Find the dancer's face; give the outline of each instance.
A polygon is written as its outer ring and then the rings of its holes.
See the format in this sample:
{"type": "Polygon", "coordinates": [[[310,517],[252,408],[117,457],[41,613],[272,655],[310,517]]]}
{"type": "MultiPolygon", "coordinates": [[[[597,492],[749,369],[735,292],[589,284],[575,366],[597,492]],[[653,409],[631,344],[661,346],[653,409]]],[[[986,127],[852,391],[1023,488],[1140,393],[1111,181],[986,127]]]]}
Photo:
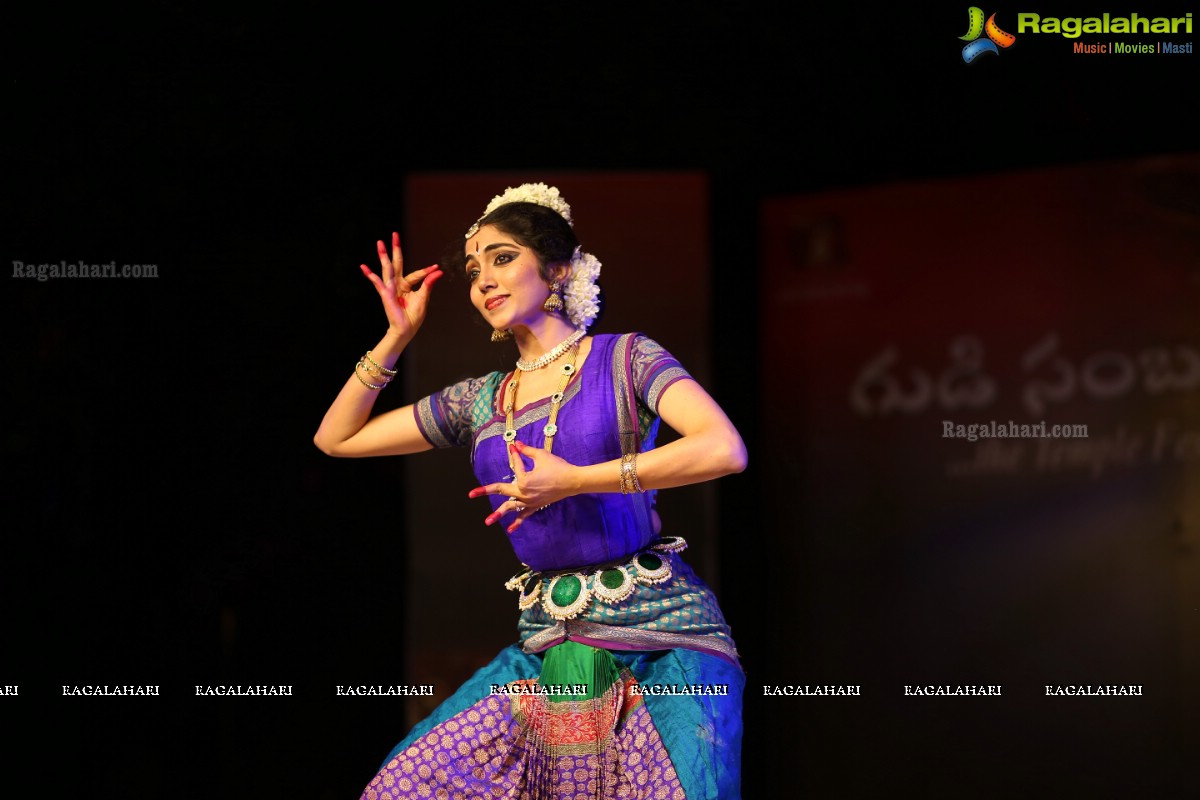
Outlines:
{"type": "Polygon", "coordinates": [[[470,295],[473,304],[494,329],[507,329],[534,321],[545,314],[542,307],[549,295],[548,283],[541,277],[541,261],[532,249],[520,244],[510,235],[491,225],[483,227],[466,242],[466,274],[471,286],[470,295]]]}

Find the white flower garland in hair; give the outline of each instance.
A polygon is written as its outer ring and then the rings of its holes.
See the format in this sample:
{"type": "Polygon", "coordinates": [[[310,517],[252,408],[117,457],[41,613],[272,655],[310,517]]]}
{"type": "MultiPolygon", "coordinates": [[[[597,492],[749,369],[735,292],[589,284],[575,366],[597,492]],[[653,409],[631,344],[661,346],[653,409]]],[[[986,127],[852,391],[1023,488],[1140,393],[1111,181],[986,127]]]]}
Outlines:
{"type": "MultiPolygon", "coordinates": [[[[569,225],[573,226],[570,206],[562,197],[558,188],[542,183],[527,183],[517,187],[508,187],[503,194],[496,196],[490,201],[480,219],[486,216],[499,207],[508,203],[527,202],[546,207],[558,213],[569,225]]],[[[466,233],[465,238],[471,238],[478,230],[479,224],[477,220],[466,233]]]]}
{"type": "Polygon", "coordinates": [[[577,328],[585,329],[591,326],[599,312],[600,308],[597,299],[599,295],[599,288],[596,284],[602,264],[592,255],[583,251],[577,245],[570,261],[571,271],[565,285],[564,294],[565,310],[570,320],[577,328]]]}

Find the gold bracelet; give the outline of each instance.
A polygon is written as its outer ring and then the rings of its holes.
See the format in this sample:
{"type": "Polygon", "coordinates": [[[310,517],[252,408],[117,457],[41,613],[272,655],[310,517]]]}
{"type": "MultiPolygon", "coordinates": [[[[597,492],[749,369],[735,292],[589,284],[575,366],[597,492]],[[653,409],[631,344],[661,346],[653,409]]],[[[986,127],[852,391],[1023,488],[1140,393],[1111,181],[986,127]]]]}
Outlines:
{"type": "Polygon", "coordinates": [[[631,456],[630,461],[630,481],[633,493],[641,493],[644,491],[640,485],[637,472],[637,461],[638,453],[634,452],[631,456]]]}
{"type": "Polygon", "coordinates": [[[622,456],[620,480],[620,489],[622,494],[640,493],[643,491],[638,481],[636,471],[636,461],[637,453],[627,454],[622,456]]]}
{"type": "Polygon", "coordinates": [[[393,376],[382,373],[377,370],[367,366],[365,362],[365,356],[359,360],[357,366],[372,379],[380,380],[384,386],[393,380],[393,376]]]}
{"type": "Polygon", "coordinates": [[[385,368],[376,362],[372,357],[371,351],[367,351],[364,357],[376,370],[376,377],[381,377],[385,375],[393,377],[398,374],[397,370],[385,368]]]}
{"type": "Polygon", "coordinates": [[[367,366],[368,357],[365,356],[359,360],[358,364],[367,375],[373,379],[379,380],[384,384],[390,383],[393,379],[393,376],[379,371],[377,368],[367,366]]]}
{"type": "Polygon", "coordinates": [[[359,375],[359,370],[366,371],[368,370],[361,360],[356,365],[355,376],[362,384],[372,390],[378,391],[387,385],[387,381],[377,385],[369,382],[359,375]]]}

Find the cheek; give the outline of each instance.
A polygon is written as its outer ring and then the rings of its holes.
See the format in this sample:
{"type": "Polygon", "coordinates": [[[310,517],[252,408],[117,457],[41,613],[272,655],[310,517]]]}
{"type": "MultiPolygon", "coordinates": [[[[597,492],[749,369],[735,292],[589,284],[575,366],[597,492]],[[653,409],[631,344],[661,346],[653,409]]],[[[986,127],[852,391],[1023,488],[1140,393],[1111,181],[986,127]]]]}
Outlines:
{"type": "Polygon", "coordinates": [[[521,278],[521,284],[528,286],[532,286],[545,285],[539,271],[538,265],[535,263],[531,264],[527,264],[522,271],[521,278]]]}

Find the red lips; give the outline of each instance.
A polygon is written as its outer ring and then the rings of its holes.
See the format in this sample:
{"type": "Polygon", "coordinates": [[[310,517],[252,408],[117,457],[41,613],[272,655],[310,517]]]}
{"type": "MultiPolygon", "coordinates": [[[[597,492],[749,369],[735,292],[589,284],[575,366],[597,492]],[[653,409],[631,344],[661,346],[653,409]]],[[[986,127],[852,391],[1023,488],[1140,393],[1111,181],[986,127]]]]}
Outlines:
{"type": "Polygon", "coordinates": [[[488,299],[485,304],[485,308],[490,311],[493,310],[503,302],[509,295],[500,295],[488,299]]]}

